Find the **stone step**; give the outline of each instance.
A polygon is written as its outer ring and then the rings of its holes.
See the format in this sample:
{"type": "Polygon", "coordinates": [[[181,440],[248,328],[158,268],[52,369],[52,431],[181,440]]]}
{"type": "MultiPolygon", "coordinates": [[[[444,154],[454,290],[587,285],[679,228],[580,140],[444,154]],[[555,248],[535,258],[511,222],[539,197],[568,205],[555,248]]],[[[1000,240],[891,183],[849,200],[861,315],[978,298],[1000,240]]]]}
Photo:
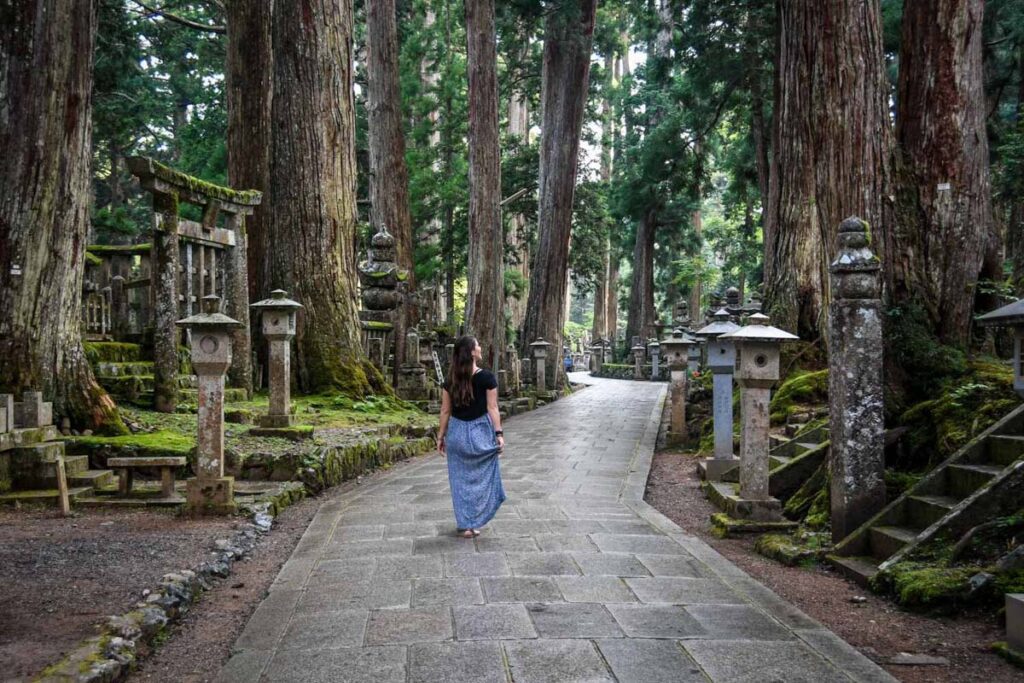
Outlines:
{"type": "Polygon", "coordinates": [[[112,378],[128,376],[152,376],[154,371],[154,363],[147,361],[133,361],[129,362],[98,362],[93,366],[95,374],[99,377],[106,378],[112,378]]]}
{"type": "Polygon", "coordinates": [[[913,540],[917,535],[917,531],[909,528],[894,526],[876,526],[871,528],[870,543],[873,557],[881,562],[887,559],[913,540]]]}
{"type": "Polygon", "coordinates": [[[930,526],[949,513],[960,500],[949,496],[933,495],[911,495],[906,500],[906,521],[914,526],[924,529],[930,526]]]}
{"type": "Polygon", "coordinates": [[[64,441],[50,441],[31,444],[15,449],[15,456],[20,460],[37,462],[42,463],[52,463],[57,461],[64,453],[64,441]]]}
{"type": "Polygon", "coordinates": [[[998,435],[989,436],[987,451],[988,458],[992,465],[997,465],[1007,466],[1024,456],[1024,436],[998,435]]]}
{"type": "Polygon", "coordinates": [[[94,489],[111,486],[116,483],[112,470],[87,470],[73,475],[69,475],[68,480],[69,486],[87,486],[94,489]]]}
{"type": "Polygon", "coordinates": [[[771,455],[769,459],[769,465],[770,469],[774,469],[782,466],[792,461],[792,457],[777,455],[771,455]]]}
{"type": "MultiPolygon", "coordinates": [[[[14,505],[18,504],[58,506],[59,502],[59,491],[55,488],[52,489],[38,489],[17,491],[0,494],[0,505],[14,505]]],[[[92,494],[92,487],[69,487],[69,499],[76,504],[84,497],[92,494]]]]}
{"type": "Polygon", "coordinates": [[[85,455],[66,455],[64,458],[66,476],[71,477],[83,473],[89,470],[89,458],[85,455]]]}
{"type": "Polygon", "coordinates": [[[966,464],[952,464],[946,468],[946,489],[954,496],[965,498],[970,495],[989,482],[1002,471],[1003,467],[992,465],[966,464]]]}
{"type": "Polygon", "coordinates": [[[817,447],[822,442],[798,442],[794,445],[802,452],[807,452],[817,447]]]}
{"type": "Polygon", "coordinates": [[[853,556],[849,557],[844,557],[833,555],[829,555],[827,559],[837,570],[847,578],[864,587],[869,587],[870,579],[879,572],[878,565],[873,558],[853,556]]]}
{"type": "Polygon", "coordinates": [[[167,498],[158,496],[146,497],[119,497],[115,495],[85,495],[76,499],[75,504],[81,507],[110,507],[143,508],[149,507],[164,508],[176,508],[181,506],[186,502],[184,496],[176,496],[167,498]]]}

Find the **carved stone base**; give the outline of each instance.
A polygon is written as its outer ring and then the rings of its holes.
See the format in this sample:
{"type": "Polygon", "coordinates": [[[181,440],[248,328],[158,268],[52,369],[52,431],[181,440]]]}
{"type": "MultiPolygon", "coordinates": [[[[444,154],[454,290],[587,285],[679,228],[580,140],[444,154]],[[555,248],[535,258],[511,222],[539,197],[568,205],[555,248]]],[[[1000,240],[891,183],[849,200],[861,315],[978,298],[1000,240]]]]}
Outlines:
{"type": "Polygon", "coordinates": [[[706,458],[698,462],[698,473],[702,479],[710,481],[722,481],[725,474],[733,470],[738,470],[740,462],[740,458],[706,458]]]}
{"type": "Polygon", "coordinates": [[[233,514],[236,510],[236,505],[233,498],[233,477],[220,477],[218,478],[194,478],[186,481],[186,513],[196,515],[222,515],[233,514]]]}
{"type": "Polygon", "coordinates": [[[290,427],[297,423],[294,415],[264,415],[259,417],[258,422],[259,426],[263,428],[283,428],[290,427]]]}

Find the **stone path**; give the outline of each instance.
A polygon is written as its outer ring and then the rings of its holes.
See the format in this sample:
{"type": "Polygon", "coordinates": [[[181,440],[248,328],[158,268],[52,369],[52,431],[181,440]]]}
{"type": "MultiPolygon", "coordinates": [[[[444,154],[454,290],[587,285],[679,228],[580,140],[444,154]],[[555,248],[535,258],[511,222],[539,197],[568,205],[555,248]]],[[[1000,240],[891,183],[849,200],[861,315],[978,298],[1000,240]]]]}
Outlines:
{"type": "Polygon", "coordinates": [[[445,461],[432,455],[367,487],[324,504],[235,645],[235,653],[221,673],[221,681],[527,682],[796,681],[894,681],[883,669],[641,501],[664,399],[664,385],[579,377],[595,386],[506,423],[508,447],[501,466],[508,499],[497,517],[477,540],[455,538],[445,461]]]}

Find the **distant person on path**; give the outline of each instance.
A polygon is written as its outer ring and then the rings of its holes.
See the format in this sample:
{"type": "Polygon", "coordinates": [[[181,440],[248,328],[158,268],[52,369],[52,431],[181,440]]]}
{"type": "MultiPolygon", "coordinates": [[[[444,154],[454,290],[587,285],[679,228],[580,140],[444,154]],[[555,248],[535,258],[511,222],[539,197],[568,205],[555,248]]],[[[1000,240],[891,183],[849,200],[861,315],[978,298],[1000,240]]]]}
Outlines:
{"type": "Polygon", "coordinates": [[[472,538],[480,534],[480,528],[492,519],[506,498],[502,483],[498,459],[502,453],[505,445],[498,406],[497,383],[494,373],[478,367],[477,363],[481,358],[481,347],[473,336],[463,336],[456,341],[448,378],[443,387],[437,448],[447,459],[452,500],[459,536],[472,538]]]}

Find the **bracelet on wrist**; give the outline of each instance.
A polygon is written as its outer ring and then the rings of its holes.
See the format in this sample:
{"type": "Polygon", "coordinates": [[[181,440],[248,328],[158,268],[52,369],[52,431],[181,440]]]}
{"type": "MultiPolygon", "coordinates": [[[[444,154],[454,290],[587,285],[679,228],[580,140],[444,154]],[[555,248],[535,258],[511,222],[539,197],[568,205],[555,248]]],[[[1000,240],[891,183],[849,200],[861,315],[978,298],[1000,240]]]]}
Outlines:
{"type": "Polygon", "coordinates": [[[501,430],[496,430],[495,432],[495,436],[503,436],[503,431],[501,430]]]}

